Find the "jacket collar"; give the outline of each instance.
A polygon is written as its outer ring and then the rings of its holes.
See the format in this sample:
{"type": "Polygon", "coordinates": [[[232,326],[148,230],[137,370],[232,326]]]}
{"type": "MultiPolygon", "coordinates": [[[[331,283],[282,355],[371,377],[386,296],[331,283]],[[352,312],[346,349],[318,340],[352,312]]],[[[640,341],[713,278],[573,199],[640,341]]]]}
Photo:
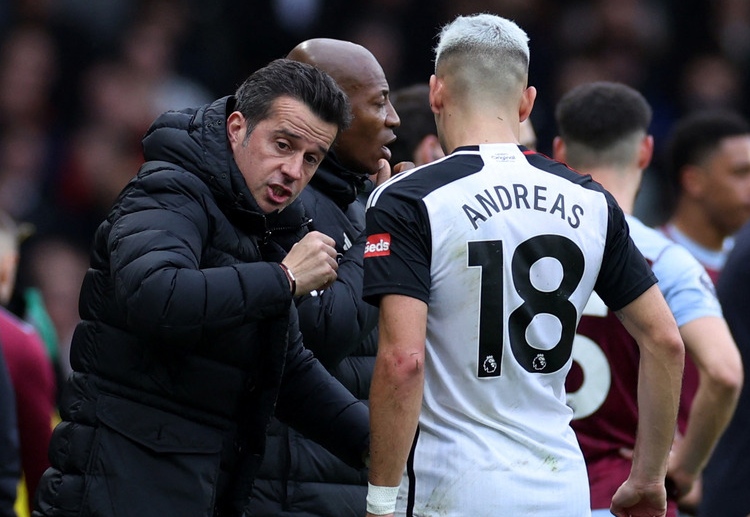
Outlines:
{"type": "Polygon", "coordinates": [[[314,175],[310,182],[311,185],[329,197],[338,205],[343,209],[356,200],[357,196],[365,187],[367,176],[356,173],[344,167],[338,159],[334,151],[329,151],[326,157],[314,175]]]}

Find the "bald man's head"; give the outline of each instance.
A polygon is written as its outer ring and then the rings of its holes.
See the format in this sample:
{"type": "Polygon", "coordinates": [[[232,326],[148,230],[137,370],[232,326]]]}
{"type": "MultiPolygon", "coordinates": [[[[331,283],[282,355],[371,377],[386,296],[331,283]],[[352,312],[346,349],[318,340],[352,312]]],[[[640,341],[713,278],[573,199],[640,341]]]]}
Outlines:
{"type": "Polygon", "coordinates": [[[357,88],[362,80],[360,72],[383,74],[381,66],[371,52],[362,46],[348,41],[324,38],[317,38],[300,43],[288,54],[287,58],[292,60],[309,64],[324,71],[333,77],[342,89],[349,95],[352,88],[357,88]]]}
{"type": "Polygon", "coordinates": [[[325,38],[317,38],[302,42],[289,52],[288,59],[312,65],[330,75],[338,84],[350,100],[353,117],[351,126],[340,134],[333,148],[342,165],[354,172],[364,175],[375,174],[378,170],[378,160],[382,158],[390,160],[390,152],[386,146],[396,138],[392,128],[399,126],[400,121],[389,99],[389,86],[382,68],[373,54],[363,46],[347,41],[325,38]]]}

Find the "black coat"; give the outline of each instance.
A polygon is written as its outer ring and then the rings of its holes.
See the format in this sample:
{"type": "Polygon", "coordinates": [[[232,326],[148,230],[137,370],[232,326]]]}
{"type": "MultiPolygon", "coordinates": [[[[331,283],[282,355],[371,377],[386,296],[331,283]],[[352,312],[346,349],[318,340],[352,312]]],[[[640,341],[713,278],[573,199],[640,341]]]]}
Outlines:
{"type": "Polygon", "coordinates": [[[42,479],[35,516],[191,516],[240,515],[249,498],[253,480],[265,447],[265,433],[272,414],[329,448],[353,466],[360,466],[368,435],[367,410],[338,383],[303,346],[286,277],[277,263],[305,231],[307,219],[297,203],[280,213],[264,215],[256,205],[234,161],[226,137],[226,119],[234,104],[230,96],[198,109],[166,113],[156,120],[143,140],[146,163],[127,186],[95,236],[90,267],[83,283],[80,301],[81,322],[76,329],[71,348],[72,373],[61,406],[62,423],[55,430],[50,447],[51,467],[42,479]]]}
{"type": "MultiPolygon", "coordinates": [[[[377,348],[377,308],[362,301],[364,248],[366,239],[364,205],[356,198],[363,178],[343,168],[332,153],[322,164],[300,197],[306,213],[312,219],[310,227],[334,238],[340,257],[337,281],[324,292],[298,298],[297,305],[305,344],[334,375],[359,399],[367,401],[377,348]]],[[[299,433],[275,420],[269,431],[267,453],[257,478],[247,516],[269,517],[292,516],[359,517],[364,515],[367,489],[367,469],[354,469],[299,433]]]]}

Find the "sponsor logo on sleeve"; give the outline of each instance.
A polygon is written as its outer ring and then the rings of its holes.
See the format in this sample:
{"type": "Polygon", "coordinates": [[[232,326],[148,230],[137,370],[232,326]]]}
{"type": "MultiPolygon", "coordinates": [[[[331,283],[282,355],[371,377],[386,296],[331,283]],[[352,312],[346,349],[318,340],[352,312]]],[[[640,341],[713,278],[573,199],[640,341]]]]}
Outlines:
{"type": "Polygon", "coordinates": [[[383,256],[388,256],[390,252],[391,235],[387,233],[382,233],[378,234],[369,235],[365,247],[364,258],[367,258],[383,256]]]}

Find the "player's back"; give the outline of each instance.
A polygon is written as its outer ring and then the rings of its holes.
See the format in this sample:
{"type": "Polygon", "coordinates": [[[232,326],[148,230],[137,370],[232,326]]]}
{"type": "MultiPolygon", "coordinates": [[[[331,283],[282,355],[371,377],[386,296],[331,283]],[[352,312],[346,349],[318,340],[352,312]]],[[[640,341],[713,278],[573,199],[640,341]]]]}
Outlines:
{"type": "Polygon", "coordinates": [[[587,515],[589,504],[585,467],[570,422],[571,412],[565,403],[564,387],[578,317],[596,284],[615,307],[628,290],[626,273],[621,270],[605,281],[598,280],[605,256],[629,249],[627,234],[616,235],[618,209],[612,210],[612,199],[596,183],[536,153],[525,154],[514,144],[497,144],[459,149],[447,158],[407,174],[373,195],[371,205],[388,211],[388,195],[413,198],[420,211],[419,224],[424,225],[430,262],[425,387],[417,441],[409,464],[417,501],[426,501],[424,508],[465,508],[468,515],[587,515]],[[503,487],[501,500],[492,499],[493,488],[503,487]],[[567,505],[560,508],[561,492],[567,505]]]}

